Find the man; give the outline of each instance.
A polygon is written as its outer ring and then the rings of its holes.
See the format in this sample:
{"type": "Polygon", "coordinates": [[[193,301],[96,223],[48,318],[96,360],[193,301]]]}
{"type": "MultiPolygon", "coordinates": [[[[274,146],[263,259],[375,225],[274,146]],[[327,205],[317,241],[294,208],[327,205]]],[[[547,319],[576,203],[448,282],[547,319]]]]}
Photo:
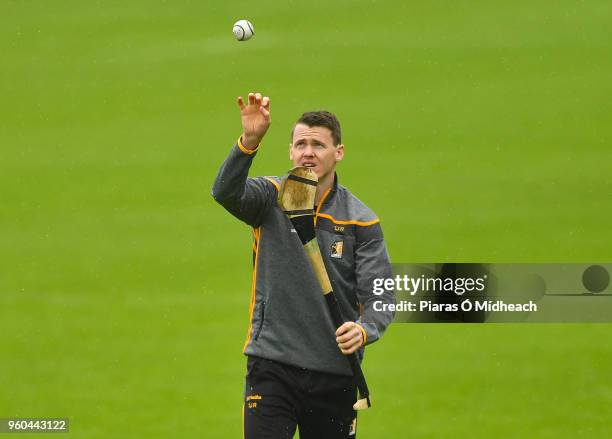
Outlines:
{"type": "Polygon", "coordinates": [[[341,354],[363,353],[363,347],[379,339],[394,316],[390,312],[375,312],[372,303],[377,300],[393,304],[393,294],[373,296],[372,279],[391,276],[391,269],[378,218],[344,187],[338,184],[335,167],[344,156],[340,125],[335,116],[325,111],[305,113],[292,128],[289,156],[295,166],[308,166],[319,176],[315,202],[315,221],[317,237],[327,271],[346,322],[337,329],[333,326],[319,285],[309,264],[300,240],[288,219],[276,204],[280,180],[276,177],[248,178],[248,171],[270,124],[270,99],[258,93],[249,93],[247,103],[238,98],[243,131],[221,168],[213,186],[213,197],[233,215],[254,228],[254,268],[250,310],[250,324],[243,352],[248,355],[244,413],[244,434],[247,439],[292,438],[298,426],[301,438],[329,439],[355,437],[355,415],[352,406],[356,399],[356,390],[348,360],[341,354]]]}

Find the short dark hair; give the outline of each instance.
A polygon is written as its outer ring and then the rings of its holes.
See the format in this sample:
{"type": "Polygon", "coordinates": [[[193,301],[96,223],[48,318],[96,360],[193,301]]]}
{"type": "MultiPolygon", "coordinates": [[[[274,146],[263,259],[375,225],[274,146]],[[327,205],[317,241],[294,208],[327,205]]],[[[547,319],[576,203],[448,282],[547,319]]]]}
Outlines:
{"type": "Polygon", "coordinates": [[[296,124],[304,124],[310,127],[327,127],[331,132],[332,138],[335,146],[341,144],[341,130],[340,123],[335,115],[325,110],[320,110],[318,111],[304,112],[294,125],[291,132],[291,142],[293,139],[293,135],[296,124]]]}

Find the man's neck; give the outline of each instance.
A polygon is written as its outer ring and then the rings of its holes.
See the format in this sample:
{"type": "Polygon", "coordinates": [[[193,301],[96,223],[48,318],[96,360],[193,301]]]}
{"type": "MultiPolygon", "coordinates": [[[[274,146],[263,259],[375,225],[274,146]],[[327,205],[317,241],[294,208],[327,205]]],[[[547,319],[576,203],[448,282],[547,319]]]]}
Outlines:
{"type": "Polygon", "coordinates": [[[332,172],[324,177],[323,179],[319,180],[317,187],[315,198],[315,205],[319,205],[323,201],[322,199],[326,192],[333,186],[335,174],[336,173],[332,172]]]}

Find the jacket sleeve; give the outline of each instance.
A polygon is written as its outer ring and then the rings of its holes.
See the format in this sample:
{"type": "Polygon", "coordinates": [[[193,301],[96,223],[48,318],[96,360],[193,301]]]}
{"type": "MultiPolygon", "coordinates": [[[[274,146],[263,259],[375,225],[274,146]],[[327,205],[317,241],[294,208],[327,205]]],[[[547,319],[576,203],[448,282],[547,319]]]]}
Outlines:
{"type": "MultiPolygon", "coordinates": [[[[388,254],[379,223],[363,228],[358,235],[355,257],[357,288],[357,297],[362,307],[362,315],[356,322],[364,329],[366,338],[365,345],[373,343],[381,337],[394,317],[394,312],[390,311],[375,310],[374,303],[378,301],[388,304],[395,304],[395,295],[393,291],[386,291],[380,295],[373,295],[373,284],[375,278],[392,278],[392,271],[388,254]]],[[[377,309],[382,308],[378,305],[377,309]]]]}
{"type": "Polygon", "coordinates": [[[263,177],[253,178],[248,178],[248,172],[257,150],[250,151],[240,148],[239,144],[235,144],[227,158],[222,165],[213,184],[212,193],[213,198],[235,217],[253,227],[260,225],[266,212],[276,201],[276,190],[273,183],[263,177]]]}

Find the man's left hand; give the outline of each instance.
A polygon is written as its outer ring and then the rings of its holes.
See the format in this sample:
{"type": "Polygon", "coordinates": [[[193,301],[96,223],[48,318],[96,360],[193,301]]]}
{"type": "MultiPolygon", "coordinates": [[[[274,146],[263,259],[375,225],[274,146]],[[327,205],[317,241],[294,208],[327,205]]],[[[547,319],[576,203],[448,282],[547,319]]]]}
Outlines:
{"type": "Polygon", "coordinates": [[[344,355],[349,355],[357,351],[363,344],[363,335],[358,325],[354,322],[344,322],[336,331],[336,340],[341,351],[344,355]]]}

